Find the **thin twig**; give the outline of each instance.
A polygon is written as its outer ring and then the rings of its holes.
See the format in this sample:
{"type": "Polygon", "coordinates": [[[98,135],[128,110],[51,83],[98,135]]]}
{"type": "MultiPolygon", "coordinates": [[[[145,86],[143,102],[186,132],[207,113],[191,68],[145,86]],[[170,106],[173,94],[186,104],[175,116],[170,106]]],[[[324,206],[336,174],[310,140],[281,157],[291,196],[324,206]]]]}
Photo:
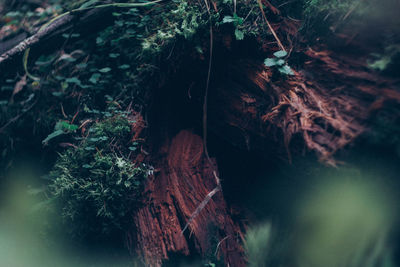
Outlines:
{"type": "Polygon", "coordinates": [[[230,237],[229,235],[225,237],[220,241],[218,242],[214,255],[217,256],[218,250],[222,242],[226,240],[226,239],[230,237]]]}
{"type": "Polygon", "coordinates": [[[258,0],[258,5],[259,3],[260,10],[265,21],[267,25],[277,42],[281,50],[286,51],[286,50],[282,44],[275,31],[272,27],[268,20],[267,19],[264,11],[262,5],[261,0],[258,0]]]}
{"type": "Polygon", "coordinates": [[[30,106],[22,112],[8,121],[7,123],[0,128],[0,133],[2,133],[8,126],[16,121],[25,114],[33,108],[38,101],[39,98],[37,98],[35,102],[30,106]]]}
{"type": "Polygon", "coordinates": [[[205,207],[212,198],[217,192],[221,191],[222,188],[221,187],[220,180],[216,173],[216,171],[213,171],[213,173],[217,183],[217,186],[211,191],[210,191],[192,214],[181,232],[181,236],[188,227],[191,223],[205,207]]]}
{"type": "Polygon", "coordinates": [[[210,22],[209,20],[210,26],[209,25],[210,42],[210,46],[209,61],[207,77],[206,86],[204,97],[203,106],[203,142],[205,154],[208,160],[210,161],[210,158],[208,153],[207,144],[207,117],[208,97],[208,93],[210,80],[212,64],[213,50],[213,31],[211,21],[211,14],[209,5],[207,1],[208,0],[204,0],[204,1],[206,5],[209,16],[210,22]]]}

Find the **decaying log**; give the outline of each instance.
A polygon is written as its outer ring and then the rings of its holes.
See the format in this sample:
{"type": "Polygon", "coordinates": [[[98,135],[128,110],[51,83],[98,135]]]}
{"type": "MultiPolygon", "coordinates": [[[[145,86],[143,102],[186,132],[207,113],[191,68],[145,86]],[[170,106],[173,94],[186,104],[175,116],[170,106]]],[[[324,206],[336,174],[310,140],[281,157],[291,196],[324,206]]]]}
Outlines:
{"type": "Polygon", "coordinates": [[[334,157],[336,152],[352,142],[369,128],[369,118],[378,110],[383,108],[385,102],[400,103],[399,79],[386,77],[367,68],[365,58],[358,59],[358,55],[344,55],[338,52],[332,53],[322,48],[308,49],[301,51],[306,58],[304,68],[295,72],[294,77],[273,78],[272,69],[266,67],[259,61],[246,59],[239,61],[227,68],[227,72],[222,74],[226,79],[211,91],[215,93],[210,98],[210,109],[209,113],[210,125],[209,129],[246,149],[260,149],[260,140],[273,139],[274,147],[285,147],[290,160],[291,140],[296,136],[309,151],[314,151],[321,161],[332,165],[336,164],[334,157]]]}
{"type": "Polygon", "coordinates": [[[214,254],[223,258],[225,263],[231,266],[245,266],[245,258],[240,243],[240,233],[238,228],[234,223],[228,213],[222,193],[218,192],[192,222],[186,232],[182,234],[182,230],[189,218],[206,196],[216,185],[213,173],[217,168],[214,160],[210,162],[204,154],[202,138],[188,130],[181,130],[172,140],[168,140],[152,158],[159,172],[148,182],[145,194],[146,198],[144,205],[134,216],[135,230],[129,234],[132,247],[138,249],[148,266],[159,266],[173,253],[185,255],[199,255],[214,254]],[[132,244],[134,239],[137,244],[132,244]],[[211,242],[214,238],[217,242],[211,242]]]}
{"type": "MultiPolygon", "coordinates": [[[[322,161],[335,165],[334,154],[352,142],[368,128],[368,119],[374,111],[380,109],[385,101],[400,103],[399,80],[385,77],[366,68],[366,60],[358,55],[342,54],[338,52],[332,53],[323,47],[304,48],[298,47],[296,52],[305,58],[303,69],[294,69],[295,76],[277,78],[272,68],[265,67],[262,62],[263,58],[242,58],[226,66],[217,62],[213,63],[220,73],[221,81],[211,81],[208,108],[208,130],[226,139],[233,144],[249,150],[260,149],[282,148],[290,156],[294,139],[299,140],[302,146],[316,153],[322,161]]],[[[136,213],[132,215],[132,229],[127,233],[129,246],[132,251],[141,255],[148,266],[159,266],[174,253],[185,255],[205,255],[210,253],[222,257],[229,266],[245,266],[245,256],[241,245],[240,230],[229,214],[222,192],[218,192],[190,224],[186,233],[182,231],[192,214],[216,184],[213,172],[218,170],[215,159],[209,161],[204,154],[203,139],[190,130],[184,128],[157,141],[163,143],[151,151],[149,157],[156,170],[155,175],[149,179],[146,186],[143,204],[136,213]],[[216,240],[217,244],[210,241],[211,237],[216,240]]],[[[39,32],[0,56],[0,73],[13,62],[19,62],[24,51],[29,47],[34,48],[82,25],[92,25],[103,19],[106,9],[94,9],[81,14],[69,14],[57,20],[44,30],[39,32]]],[[[136,139],[141,134],[134,130],[136,139]]],[[[187,88],[183,93],[187,94],[187,88]]]]}

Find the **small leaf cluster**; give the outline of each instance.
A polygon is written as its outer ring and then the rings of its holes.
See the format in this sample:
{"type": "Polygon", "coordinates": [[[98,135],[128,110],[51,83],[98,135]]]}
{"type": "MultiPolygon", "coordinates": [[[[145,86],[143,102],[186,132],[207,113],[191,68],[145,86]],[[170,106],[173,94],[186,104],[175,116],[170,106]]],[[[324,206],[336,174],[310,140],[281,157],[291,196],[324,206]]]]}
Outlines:
{"type": "Polygon", "coordinates": [[[282,50],[281,50],[279,51],[278,51],[273,54],[275,56],[272,58],[266,58],[264,62],[264,65],[268,67],[276,67],[278,71],[282,74],[287,75],[294,75],[294,74],[293,70],[292,70],[284,59],[287,55],[287,52],[282,50]]]}
{"type": "Polygon", "coordinates": [[[243,18],[239,17],[235,12],[233,15],[234,16],[225,16],[223,19],[222,23],[232,23],[235,27],[235,36],[237,40],[243,40],[244,38],[244,33],[240,28],[244,21],[243,18]]]}
{"type": "Polygon", "coordinates": [[[54,138],[61,135],[73,132],[78,129],[79,126],[74,124],[71,124],[65,121],[60,121],[56,123],[56,124],[53,132],[48,135],[42,142],[44,144],[48,144],[49,141],[54,138]]]}

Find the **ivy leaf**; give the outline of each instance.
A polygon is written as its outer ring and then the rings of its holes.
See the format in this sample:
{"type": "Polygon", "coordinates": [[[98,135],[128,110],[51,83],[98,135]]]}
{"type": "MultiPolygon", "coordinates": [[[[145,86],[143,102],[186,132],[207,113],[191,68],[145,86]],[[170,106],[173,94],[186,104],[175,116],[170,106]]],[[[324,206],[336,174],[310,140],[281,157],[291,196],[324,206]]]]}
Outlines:
{"type": "Polygon", "coordinates": [[[100,69],[99,68],[99,72],[106,73],[111,71],[111,68],[107,67],[104,68],[100,69]]]}
{"type": "Polygon", "coordinates": [[[242,31],[238,29],[236,29],[235,32],[235,36],[237,40],[242,40],[244,39],[244,35],[243,31],[242,31]]]}
{"type": "Polygon", "coordinates": [[[239,17],[235,12],[234,17],[234,25],[237,26],[243,24],[243,20],[244,22],[243,18],[239,17]]]}
{"type": "Polygon", "coordinates": [[[283,50],[281,50],[276,52],[273,54],[273,55],[278,58],[282,58],[286,56],[287,54],[287,52],[283,50]]]}
{"type": "Polygon", "coordinates": [[[235,18],[231,16],[225,16],[223,19],[222,23],[230,23],[235,21],[235,18]]]}
{"type": "Polygon", "coordinates": [[[285,65],[279,68],[277,69],[283,74],[290,75],[294,75],[294,72],[292,70],[288,65],[285,65]]]}
{"type": "Polygon", "coordinates": [[[98,81],[101,76],[101,74],[97,73],[93,73],[95,74],[92,74],[91,78],[90,76],[89,82],[94,83],[92,84],[97,84],[98,81]]]}
{"type": "Polygon", "coordinates": [[[276,65],[281,66],[283,66],[285,63],[286,62],[282,59],[280,59],[276,61],[276,65]]]}
{"type": "Polygon", "coordinates": [[[99,45],[103,44],[104,42],[104,41],[101,37],[97,37],[96,40],[96,44],[99,45]]]}
{"type": "Polygon", "coordinates": [[[111,58],[116,58],[121,55],[118,53],[110,53],[109,56],[111,58]]]}
{"type": "Polygon", "coordinates": [[[84,9],[89,7],[99,1],[97,0],[90,0],[82,4],[79,8],[80,9],[84,9]]]}
{"type": "Polygon", "coordinates": [[[69,124],[68,122],[62,121],[58,121],[60,122],[57,122],[55,126],[55,130],[61,130],[74,131],[78,129],[79,127],[80,126],[73,124],[69,124]]]}
{"type": "Polygon", "coordinates": [[[130,66],[131,65],[125,64],[121,65],[118,67],[118,68],[122,70],[128,69],[130,66]]]}
{"type": "Polygon", "coordinates": [[[63,94],[63,92],[52,92],[52,95],[56,97],[61,97],[63,94]]]}
{"type": "Polygon", "coordinates": [[[276,59],[272,58],[266,58],[264,62],[264,65],[268,67],[271,67],[276,65],[277,63],[276,59]]]}
{"type": "Polygon", "coordinates": [[[65,82],[70,83],[76,84],[78,86],[82,88],[86,88],[88,87],[87,85],[83,85],[80,80],[76,77],[71,77],[73,78],[67,78],[65,81],[65,82]]]}
{"type": "Polygon", "coordinates": [[[46,137],[42,142],[42,144],[46,144],[52,139],[63,134],[64,134],[66,133],[62,130],[57,130],[53,132],[46,137]]]}

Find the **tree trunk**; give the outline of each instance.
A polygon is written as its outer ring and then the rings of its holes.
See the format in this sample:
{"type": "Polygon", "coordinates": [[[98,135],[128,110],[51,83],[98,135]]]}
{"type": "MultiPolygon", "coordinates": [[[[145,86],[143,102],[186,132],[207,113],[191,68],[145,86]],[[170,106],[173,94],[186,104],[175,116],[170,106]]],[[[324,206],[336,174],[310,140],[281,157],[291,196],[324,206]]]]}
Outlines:
{"type": "Polygon", "coordinates": [[[190,217],[207,195],[217,186],[214,174],[218,170],[214,159],[208,160],[205,155],[202,138],[189,130],[182,130],[174,137],[165,139],[164,144],[152,157],[157,173],[148,183],[145,192],[146,197],[144,205],[134,216],[134,222],[137,230],[130,234],[131,243],[132,247],[136,247],[148,266],[161,266],[162,261],[168,259],[169,255],[175,253],[185,255],[199,255],[203,257],[207,255],[221,255],[225,263],[231,266],[245,266],[244,254],[240,244],[240,232],[238,226],[231,220],[222,192],[217,192],[208,203],[191,222],[184,233],[183,230],[190,217]],[[136,245],[131,242],[135,239],[136,245]]]}

